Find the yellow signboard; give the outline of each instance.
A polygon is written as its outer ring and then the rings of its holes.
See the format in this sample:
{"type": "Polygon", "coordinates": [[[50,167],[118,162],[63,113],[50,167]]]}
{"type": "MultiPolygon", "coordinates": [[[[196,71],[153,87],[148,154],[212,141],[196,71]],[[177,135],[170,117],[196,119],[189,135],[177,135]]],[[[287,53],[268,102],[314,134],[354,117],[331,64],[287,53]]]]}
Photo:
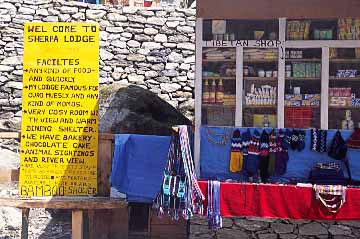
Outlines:
{"type": "Polygon", "coordinates": [[[19,191],[21,196],[53,196],[76,195],[93,195],[97,193],[97,157],[98,135],[98,110],[99,40],[99,29],[97,24],[87,23],[41,23],[25,23],[24,30],[23,98],[22,107],[21,149],[20,164],[20,180],[19,191]]]}

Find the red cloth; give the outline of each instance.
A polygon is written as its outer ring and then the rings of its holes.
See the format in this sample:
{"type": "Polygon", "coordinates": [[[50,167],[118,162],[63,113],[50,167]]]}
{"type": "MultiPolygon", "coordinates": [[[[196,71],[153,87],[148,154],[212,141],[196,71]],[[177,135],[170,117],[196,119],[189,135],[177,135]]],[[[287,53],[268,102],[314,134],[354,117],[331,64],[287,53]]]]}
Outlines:
{"type": "MultiPolygon", "coordinates": [[[[220,201],[221,215],[224,217],[235,217],[242,216],[272,218],[296,219],[327,220],[360,220],[360,189],[354,188],[347,188],[346,193],[346,201],[337,214],[330,213],[315,197],[315,193],[312,187],[308,187],[289,185],[263,184],[233,183],[221,183],[220,192],[220,201]]],[[[199,181],[199,185],[206,198],[207,196],[207,181],[199,181]]],[[[206,209],[207,200],[205,200],[205,207],[206,209]]]]}

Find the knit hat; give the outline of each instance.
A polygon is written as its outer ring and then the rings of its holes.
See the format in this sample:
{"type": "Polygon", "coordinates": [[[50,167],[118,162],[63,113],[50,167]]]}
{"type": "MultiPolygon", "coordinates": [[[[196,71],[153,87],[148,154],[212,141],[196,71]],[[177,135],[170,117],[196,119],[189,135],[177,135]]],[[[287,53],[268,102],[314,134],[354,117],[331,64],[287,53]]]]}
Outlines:
{"type": "Polygon", "coordinates": [[[230,165],[229,163],[230,171],[233,172],[240,172],[242,168],[243,161],[242,146],[241,134],[239,129],[237,129],[233,132],[233,136],[231,142],[230,165]]]}
{"type": "Polygon", "coordinates": [[[358,149],[360,149],[360,128],[355,128],[354,132],[352,134],[349,139],[348,138],[347,144],[349,148],[358,149]]]}
{"type": "Polygon", "coordinates": [[[341,160],[345,158],[347,153],[347,147],[346,143],[341,135],[340,131],[337,131],[334,137],[331,142],[330,148],[328,154],[331,157],[338,160],[341,160]]]}

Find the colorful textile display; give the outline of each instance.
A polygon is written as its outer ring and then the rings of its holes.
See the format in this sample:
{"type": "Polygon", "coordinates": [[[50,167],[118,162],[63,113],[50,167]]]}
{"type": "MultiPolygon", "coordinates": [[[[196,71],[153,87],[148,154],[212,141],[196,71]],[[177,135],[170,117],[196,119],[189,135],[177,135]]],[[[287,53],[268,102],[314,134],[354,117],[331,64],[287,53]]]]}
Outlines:
{"type": "Polygon", "coordinates": [[[234,172],[239,172],[242,170],[243,160],[242,145],[241,134],[239,129],[236,129],[233,133],[233,135],[231,143],[230,164],[230,171],[236,173],[234,172]]]}
{"type": "MultiPolygon", "coordinates": [[[[296,185],[262,184],[236,183],[221,182],[220,201],[220,210],[222,217],[257,217],[291,219],[322,220],[360,220],[360,188],[346,188],[346,202],[336,214],[330,212],[322,205],[320,201],[315,199],[313,185],[304,186],[296,185]]],[[[206,193],[207,187],[207,181],[198,181],[202,191],[206,193]]]]}
{"type": "Polygon", "coordinates": [[[208,183],[208,195],[207,200],[208,198],[207,212],[207,216],[209,229],[214,230],[212,231],[217,231],[222,228],[222,219],[220,211],[220,183],[219,181],[215,181],[209,180],[208,183]]]}
{"type": "Polygon", "coordinates": [[[360,128],[355,128],[354,132],[352,134],[348,140],[347,143],[348,147],[354,149],[360,149],[360,128]]]}
{"type": "Polygon", "coordinates": [[[316,199],[320,200],[320,201],[330,213],[337,213],[343,205],[345,203],[346,197],[346,188],[345,186],[337,185],[314,185],[313,187],[315,191],[316,199]]]}
{"type": "Polygon", "coordinates": [[[194,168],[194,164],[190,144],[190,137],[193,137],[190,126],[180,126],[172,133],[170,146],[168,156],[168,162],[165,168],[163,182],[161,189],[156,201],[159,211],[159,216],[166,212],[174,219],[178,220],[181,214],[186,219],[190,219],[193,214],[196,213],[202,214],[203,210],[202,203],[204,196],[200,190],[194,168]]]}
{"type": "Polygon", "coordinates": [[[330,148],[328,154],[331,157],[338,160],[341,160],[345,158],[347,153],[347,147],[346,143],[343,138],[340,132],[341,131],[337,131],[334,137],[331,142],[330,148]]]}

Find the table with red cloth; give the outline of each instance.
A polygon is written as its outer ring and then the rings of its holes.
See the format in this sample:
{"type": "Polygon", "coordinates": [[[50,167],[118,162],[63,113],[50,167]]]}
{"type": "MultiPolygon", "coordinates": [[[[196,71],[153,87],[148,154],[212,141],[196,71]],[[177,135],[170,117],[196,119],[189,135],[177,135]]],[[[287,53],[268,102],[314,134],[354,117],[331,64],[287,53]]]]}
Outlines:
{"type": "MultiPolygon", "coordinates": [[[[221,182],[220,191],[220,208],[222,217],[257,217],[272,218],[326,220],[360,220],[360,188],[346,188],[346,202],[336,214],[330,213],[315,197],[315,193],[311,185],[305,186],[270,184],[231,183],[227,182],[221,182]]],[[[205,197],[207,197],[207,181],[199,181],[199,185],[205,197]]],[[[207,202],[207,198],[205,202],[205,209],[207,202]]]]}

